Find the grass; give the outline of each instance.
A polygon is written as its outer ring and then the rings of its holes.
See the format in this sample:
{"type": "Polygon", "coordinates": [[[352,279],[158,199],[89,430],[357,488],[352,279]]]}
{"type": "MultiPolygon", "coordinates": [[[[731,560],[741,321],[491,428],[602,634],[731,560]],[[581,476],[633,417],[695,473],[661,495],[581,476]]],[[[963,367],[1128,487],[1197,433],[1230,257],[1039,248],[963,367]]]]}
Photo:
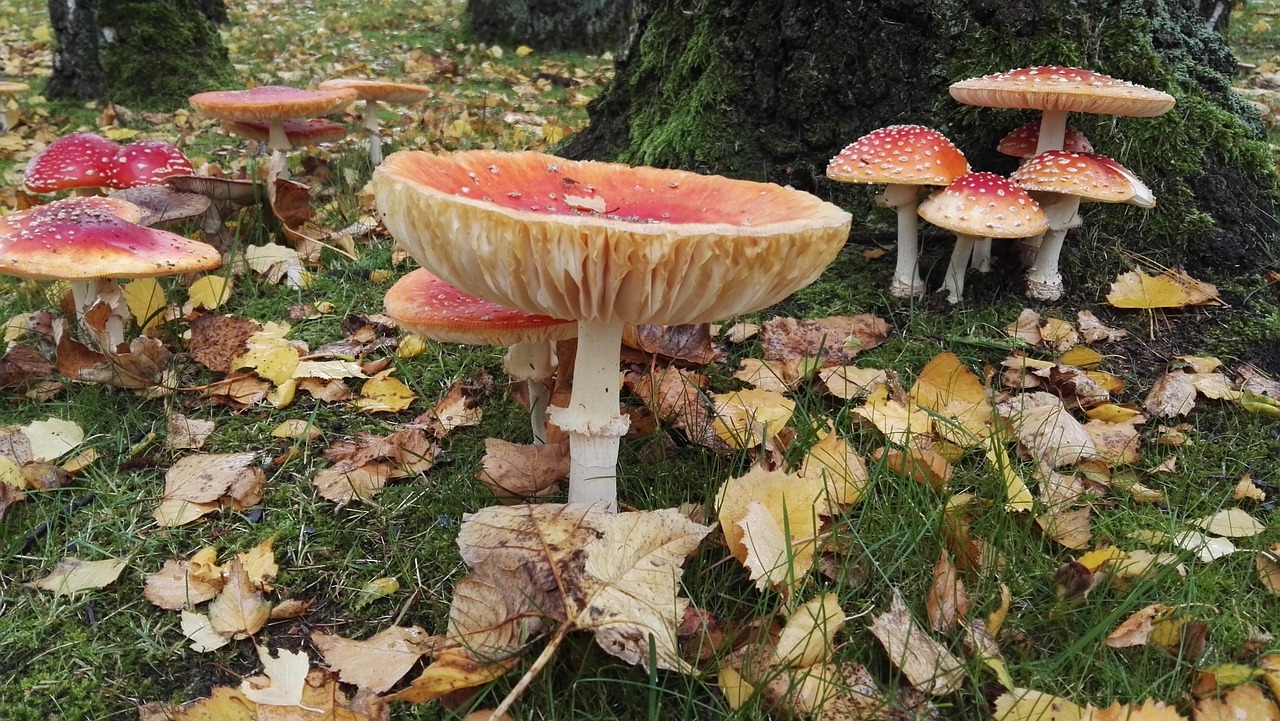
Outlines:
{"type": "MultiPolygon", "coordinates": [[[[443,632],[453,586],[465,573],[454,544],[462,516],[492,502],[475,478],[486,437],[528,441],[524,412],[501,392],[485,400],[482,426],[452,432],[438,465],[420,477],[390,485],[372,502],[338,508],[317,497],[309,481],[329,444],[362,431],[384,433],[436,401],[452,383],[483,369],[501,378],[498,351],[433,344],[425,355],[395,362],[397,373],[423,398],[418,408],[389,416],[364,415],[302,396],[284,410],[261,405],[237,413],[187,392],[148,401],[106,386],[73,385],[46,402],[6,394],[0,416],[11,424],[52,417],[77,420],[101,457],[64,488],[33,493],[0,521],[0,715],[14,719],[134,719],[137,703],[190,701],[260,669],[252,644],[242,640],[207,655],[189,651],[175,614],[152,607],[141,595],[143,575],[212,543],[224,557],[277,535],[278,597],[313,600],[306,617],[267,626],[260,639],[274,647],[308,650],[312,629],[361,639],[397,622],[443,632]],[[150,516],[167,470],[180,455],[163,445],[169,411],[219,423],[206,452],[255,451],[284,461],[270,466],[262,504],[178,528],[157,528],[150,516]],[[127,555],[130,565],[114,586],[67,599],[23,587],[68,554],[90,559],[127,555]],[[268,432],[285,419],[312,420],[325,435],[311,443],[274,439],[268,432]],[[398,578],[400,591],[370,601],[360,590],[371,579],[398,578]],[[152,432],[160,439],[137,449],[152,432]]],[[[1185,703],[1193,667],[1253,658],[1278,646],[1258,631],[1280,628],[1280,604],[1257,586],[1249,552],[1204,565],[1184,555],[1186,577],[1167,569],[1126,587],[1107,585],[1069,605],[1055,595],[1054,571],[1077,556],[1044,537],[1031,519],[1001,512],[1002,480],[973,455],[960,460],[951,488],[983,498],[972,515],[972,534],[1003,553],[1004,570],[965,575],[977,618],[991,612],[1005,583],[1015,601],[999,641],[1017,684],[1101,705],[1150,697],[1185,703]],[[1153,602],[1180,606],[1207,626],[1208,649],[1198,662],[1150,648],[1110,649],[1100,642],[1125,616],[1153,602]]],[[[473,43],[457,20],[461,3],[436,1],[395,9],[347,0],[318,0],[309,4],[234,3],[226,40],[245,79],[303,85],[349,70],[431,82],[439,90],[421,114],[387,114],[401,146],[440,149],[541,146],[536,131],[504,122],[504,113],[540,114],[546,133],[585,122],[581,104],[610,74],[608,59],[566,54],[499,54],[473,43]],[[572,91],[531,81],[537,71],[586,81],[572,91]],[[328,29],[305,37],[289,31],[303,26],[328,29]],[[430,70],[446,60],[457,68],[446,76],[430,70]]],[[[921,615],[934,564],[947,542],[946,496],[873,465],[867,498],[833,522],[834,574],[807,578],[798,599],[832,590],[851,620],[839,637],[838,657],[864,664],[892,696],[901,680],[865,625],[898,592],[921,615]]],[[[850,246],[819,281],[757,318],[875,313],[895,326],[889,341],[860,355],[858,365],[896,370],[906,387],[930,358],[949,350],[975,371],[998,365],[1009,345],[1001,330],[1025,306],[1008,275],[969,279],[966,304],[951,308],[933,297],[910,305],[885,296],[890,262],[864,259],[875,238],[850,246]]],[[[1267,533],[1239,544],[1251,550],[1280,542],[1274,507],[1280,488],[1280,453],[1275,420],[1203,398],[1190,418],[1192,442],[1176,450],[1154,446],[1156,420],[1147,425],[1141,470],[1177,456],[1175,473],[1142,475],[1170,499],[1167,507],[1144,505],[1118,494],[1095,504],[1093,548],[1112,543],[1137,547],[1128,535],[1137,530],[1175,532],[1186,522],[1230,504],[1231,487],[1248,472],[1268,491],[1267,533]]],[[[1070,318],[1081,307],[1131,331],[1129,340],[1105,346],[1105,366],[1128,383],[1119,400],[1137,403],[1176,354],[1216,354],[1233,367],[1247,361],[1280,373],[1280,302],[1259,278],[1242,278],[1221,288],[1232,307],[1196,309],[1154,317],[1110,311],[1099,302],[1107,281],[1095,278],[1051,314],[1070,318]]],[[[574,635],[515,707],[517,719],[760,718],[766,713],[755,701],[735,713],[716,687],[713,660],[702,677],[646,672],[606,655],[587,635],[574,635]]],[[[314,347],[340,339],[346,315],[375,313],[390,282],[370,282],[372,271],[393,266],[388,238],[362,243],[357,261],[325,252],[312,286],[296,291],[242,276],[226,312],[262,320],[284,319],[291,305],[331,301],[334,312],[295,324],[292,334],[314,347]]],[[[623,444],[619,495],[640,509],[709,502],[723,479],[747,470],[748,454],[721,456],[661,434],[623,444]]],[[[686,567],[683,590],[697,606],[737,628],[786,608],[785,598],[757,591],[712,535],[686,567]]],[[[341,228],[355,217],[369,169],[355,140],[320,156],[333,167],[331,190],[320,197],[321,225],[341,228]]],[[[19,78],[36,84],[49,43],[29,31],[44,22],[44,2],[20,0],[0,13],[0,34],[18,56],[19,78]]],[[[244,164],[240,143],[207,128],[162,116],[132,124],[145,135],[180,133],[190,153],[234,169],[244,164]]],[[[802,420],[829,417],[859,452],[867,456],[882,443],[874,432],[852,423],[851,405],[805,387],[794,393],[802,420]]],[[[937,700],[945,718],[983,719],[999,687],[982,664],[968,662],[963,692],[937,700]]],[[[21,282],[0,278],[0,318],[49,306],[48,295],[21,282]]],[[[101,107],[38,104],[53,131],[96,127],[101,107]]],[[[761,354],[752,340],[709,369],[716,391],[737,387],[730,376],[739,359],[761,354]]],[[[937,285],[950,245],[940,236],[925,239],[925,272],[937,285]]],[[[462,709],[495,705],[517,681],[517,674],[485,687],[462,709]]],[[[437,704],[394,707],[395,719],[453,719],[437,704]]],[[[1121,259],[1119,239],[1092,236],[1079,245],[1121,259]]],[[[1271,3],[1249,3],[1232,28],[1241,33],[1271,3]]],[[[25,156],[12,150],[0,163],[11,187],[25,156]]],[[[217,377],[189,364],[180,377],[190,387],[217,377]]],[[[1080,278],[1082,260],[1064,253],[1068,278],[1080,278]]],[[[1274,53],[1274,35],[1259,34],[1252,47],[1274,53]]],[[[262,226],[246,223],[253,242],[267,239],[262,226]]]]}

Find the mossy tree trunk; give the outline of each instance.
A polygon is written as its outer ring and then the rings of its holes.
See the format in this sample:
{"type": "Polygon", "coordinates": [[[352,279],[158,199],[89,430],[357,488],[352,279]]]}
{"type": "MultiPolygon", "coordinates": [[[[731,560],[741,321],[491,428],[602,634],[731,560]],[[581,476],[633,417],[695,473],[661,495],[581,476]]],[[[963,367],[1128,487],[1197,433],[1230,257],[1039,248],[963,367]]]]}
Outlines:
{"type": "Polygon", "coordinates": [[[207,3],[190,0],[48,0],[50,19],[57,41],[53,73],[45,90],[51,98],[108,100],[141,109],[171,109],[184,106],[189,95],[205,90],[232,87],[236,82],[234,70],[215,27],[205,13],[207,3]]]}
{"type": "Polygon", "coordinates": [[[923,123],[945,132],[965,151],[974,168],[1009,174],[1016,162],[993,151],[1001,136],[1037,116],[1035,112],[967,107],[951,100],[947,87],[956,80],[1019,67],[1054,64],[1084,67],[1172,93],[1179,102],[1174,110],[1154,120],[1073,114],[1068,121],[1092,140],[1096,150],[1123,162],[1151,185],[1160,203],[1154,210],[1111,207],[1086,211],[1086,229],[1159,262],[1234,273],[1259,267],[1273,256],[1280,187],[1256,111],[1229,90],[1235,60],[1192,0],[862,0],[853,3],[820,0],[644,0],[638,4],[635,30],[618,63],[615,79],[589,108],[591,125],[561,150],[565,155],[698,170],[789,184],[835,200],[855,212],[855,227],[892,221],[890,214],[872,207],[870,188],[834,184],[824,177],[827,161],[848,143],[875,128],[896,123],[923,123]]]}
{"type": "Polygon", "coordinates": [[[468,0],[465,16],[477,38],[486,42],[529,45],[539,49],[571,49],[589,51],[613,50],[620,45],[631,20],[631,0],[468,0]]]}

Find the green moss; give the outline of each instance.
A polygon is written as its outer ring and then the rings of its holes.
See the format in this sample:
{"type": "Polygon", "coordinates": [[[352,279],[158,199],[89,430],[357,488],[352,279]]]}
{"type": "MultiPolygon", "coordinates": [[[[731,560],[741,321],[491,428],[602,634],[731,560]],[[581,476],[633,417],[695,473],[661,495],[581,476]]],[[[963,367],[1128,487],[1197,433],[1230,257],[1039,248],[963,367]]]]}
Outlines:
{"type": "Polygon", "coordinates": [[[115,39],[102,45],[102,67],[108,83],[107,94],[109,100],[140,109],[169,110],[185,106],[190,95],[207,90],[228,88],[236,86],[234,69],[214,27],[191,0],[123,0],[101,4],[99,22],[105,36],[115,39]]]}

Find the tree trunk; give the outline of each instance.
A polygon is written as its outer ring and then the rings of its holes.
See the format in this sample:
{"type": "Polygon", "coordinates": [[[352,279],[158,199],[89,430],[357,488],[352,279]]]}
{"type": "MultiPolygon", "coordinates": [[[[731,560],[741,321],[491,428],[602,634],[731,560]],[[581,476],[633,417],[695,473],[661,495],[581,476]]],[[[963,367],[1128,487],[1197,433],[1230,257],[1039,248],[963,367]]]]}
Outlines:
{"type": "Polygon", "coordinates": [[[45,90],[50,98],[110,100],[133,108],[166,110],[184,106],[190,94],[212,89],[233,87],[236,83],[234,70],[218,33],[195,0],[48,0],[51,24],[57,39],[53,74],[45,90]]]}
{"type": "Polygon", "coordinates": [[[58,40],[52,62],[52,73],[44,91],[47,97],[55,99],[89,99],[101,97],[105,89],[98,54],[97,0],[48,0],[50,25],[58,40]]]}
{"type": "Polygon", "coordinates": [[[539,49],[570,49],[588,51],[615,50],[621,43],[629,24],[631,2],[627,0],[468,0],[464,14],[476,37],[485,42],[529,45],[539,49]]]}
{"type": "Polygon", "coordinates": [[[1159,118],[1121,118],[1073,113],[1068,121],[1091,139],[1096,150],[1125,164],[1151,186],[1160,204],[1150,211],[1123,206],[1086,211],[1086,229],[1158,262],[1212,269],[1223,275],[1260,267],[1273,253],[1280,189],[1257,112],[1229,89],[1235,60],[1192,0],[866,0],[854,2],[820,0],[646,0],[639,5],[633,39],[621,55],[614,80],[589,107],[591,124],[561,151],[568,156],[691,169],[788,184],[831,198],[855,213],[855,227],[893,219],[873,207],[869,188],[832,183],[824,175],[828,160],[845,145],[879,126],[915,122],[942,130],[964,150],[974,168],[1008,174],[1017,163],[993,150],[1003,134],[1038,115],[1032,111],[977,108],[953,102],[947,87],[957,80],[1019,67],[1056,64],[1084,67],[1172,93],[1179,104],[1159,118]]]}

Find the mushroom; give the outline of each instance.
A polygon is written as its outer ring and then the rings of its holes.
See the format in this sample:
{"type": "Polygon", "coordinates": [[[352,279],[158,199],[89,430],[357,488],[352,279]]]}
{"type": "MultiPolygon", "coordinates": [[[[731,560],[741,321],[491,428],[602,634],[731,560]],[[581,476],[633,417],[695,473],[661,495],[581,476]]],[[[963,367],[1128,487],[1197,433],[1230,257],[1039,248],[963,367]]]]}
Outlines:
{"type": "MultiPolygon", "coordinates": [[[[307,146],[336,141],[345,138],[348,134],[347,128],[343,125],[322,119],[309,119],[305,120],[284,120],[281,125],[290,147],[307,146]]],[[[247,122],[223,121],[221,124],[224,129],[237,135],[262,142],[269,142],[271,124],[265,121],[247,122]]]]}
{"type": "Polygon", "coordinates": [[[322,89],[350,89],[355,91],[360,99],[364,101],[364,113],[363,124],[369,135],[371,164],[376,167],[383,161],[378,115],[379,103],[408,104],[420,102],[430,96],[431,90],[428,86],[392,82],[356,79],[333,79],[324,81],[318,86],[322,89]]]}
{"type": "Polygon", "coordinates": [[[963,291],[965,271],[974,242],[982,238],[1021,238],[1044,232],[1049,225],[1043,209],[1025,191],[997,174],[986,172],[975,172],[963,175],[945,188],[936,192],[919,204],[918,212],[924,219],[937,226],[955,232],[957,239],[943,285],[950,303],[958,303],[963,291]]]}
{"type": "Polygon", "coordinates": [[[919,125],[892,125],[872,131],[848,146],[830,161],[826,171],[828,177],[838,182],[853,183],[885,183],[886,191],[876,198],[878,205],[897,209],[898,217],[897,261],[889,292],[895,297],[906,298],[923,294],[926,288],[917,268],[918,256],[917,201],[922,185],[946,186],[969,170],[968,162],[957,147],[938,131],[919,125]]]}
{"type": "Polygon", "coordinates": [[[1027,297],[1038,300],[1056,300],[1062,297],[1064,290],[1063,280],[1058,270],[1060,252],[1067,229],[1080,225],[1078,210],[1081,200],[1115,203],[1128,203],[1147,208],[1154,207],[1156,201],[1149,188],[1130,171],[1119,163],[1103,155],[1055,150],[1042,153],[1026,161],[1010,178],[1013,183],[1027,190],[1044,194],[1044,208],[1048,216],[1049,226],[1034,263],[1027,273],[1027,297]]]}
{"type": "Polygon", "coordinates": [[[195,173],[193,167],[181,150],[169,143],[158,140],[144,140],[123,146],[117,153],[108,170],[108,187],[121,190],[143,186],[153,186],[162,184],[165,179],[174,175],[186,175],[195,173]]]}
{"type": "Polygon", "coordinates": [[[577,331],[575,322],[526,312],[487,301],[460,291],[424,269],[416,269],[397,281],[387,292],[384,302],[386,315],[406,330],[437,341],[476,345],[508,347],[503,364],[509,375],[527,385],[533,436],[537,444],[546,440],[546,412],[555,365],[553,350],[554,342],[574,337],[577,331]]]}
{"type": "Polygon", "coordinates": [[[50,193],[73,189],[75,195],[93,195],[97,189],[106,185],[121,146],[106,138],[92,133],[73,133],[54,140],[29,162],[24,173],[24,184],[31,193],[50,193]]]}
{"type": "Polygon", "coordinates": [[[1064,148],[1067,113],[1082,112],[1138,117],[1153,117],[1165,113],[1175,105],[1175,99],[1167,93],[1084,69],[1058,66],[1039,66],[1008,71],[961,81],[950,86],[950,93],[955,100],[965,104],[987,107],[1039,109],[1043,111],[1036,153],[1064,148]]]}
{"type": "MultiPolygon", "coordinates": [[[[0,273],[40,280],[69,280],[77,318],[83,322],[86,313],[104,298],[119,297],[115,279],[161,276],[217,268],[221,262],[220,255],[210,246],[166,231],[135,225],[142,213],[138,207],[126,201],[104,197],[72,197],[13,213],[0,219],[0,273]]],[[[110,314],[103,324],[102,344],[112,349],[124,341],[124,325],[128,316],[121,303],[106,302],[110,314]]]]}
{"type": "Polygon", "coordinates": [[[29,90],[29,86],[25,83],[9,81],[0,81],[0,132],[6,132],[16,124],[19,116],[16,95],[29,90]]]}
{"type": "Polygon", "coordinates": [[[326,115],[341,109],[357,98],[354,90],[309,90],[280,86],[261,86],[245,90],[229,91],[211,91],[194,95],[189,98],[191,106],[204,115],[215,119],[238,122],[266,122],[269,128],[267,145],[275,152],[280,154],[292,147],[284,131],[283,121],[287,119],[307,118],[326,115]]]}
{"type": "Polygon", "coordinates": [[[577,162],[535,152],[511,153],[477,150],[444,155],[412,150],[391,154],[375,172],[369,186],[389,231],[424,267],[464,292],[525,311],[578,321],[578,344],[570,406],[551,410],[549,420],[570,434],[570,502],[601,503],[617,510],[616,469],[619,441],[629,422],[619,411],[619,361],[623,326],[627,323],[674,324],[708,322],[767,307],[817,278],[847,240],[851,215],[803,191],[772,185],[685,172],[600,162],[577,162]]]}

